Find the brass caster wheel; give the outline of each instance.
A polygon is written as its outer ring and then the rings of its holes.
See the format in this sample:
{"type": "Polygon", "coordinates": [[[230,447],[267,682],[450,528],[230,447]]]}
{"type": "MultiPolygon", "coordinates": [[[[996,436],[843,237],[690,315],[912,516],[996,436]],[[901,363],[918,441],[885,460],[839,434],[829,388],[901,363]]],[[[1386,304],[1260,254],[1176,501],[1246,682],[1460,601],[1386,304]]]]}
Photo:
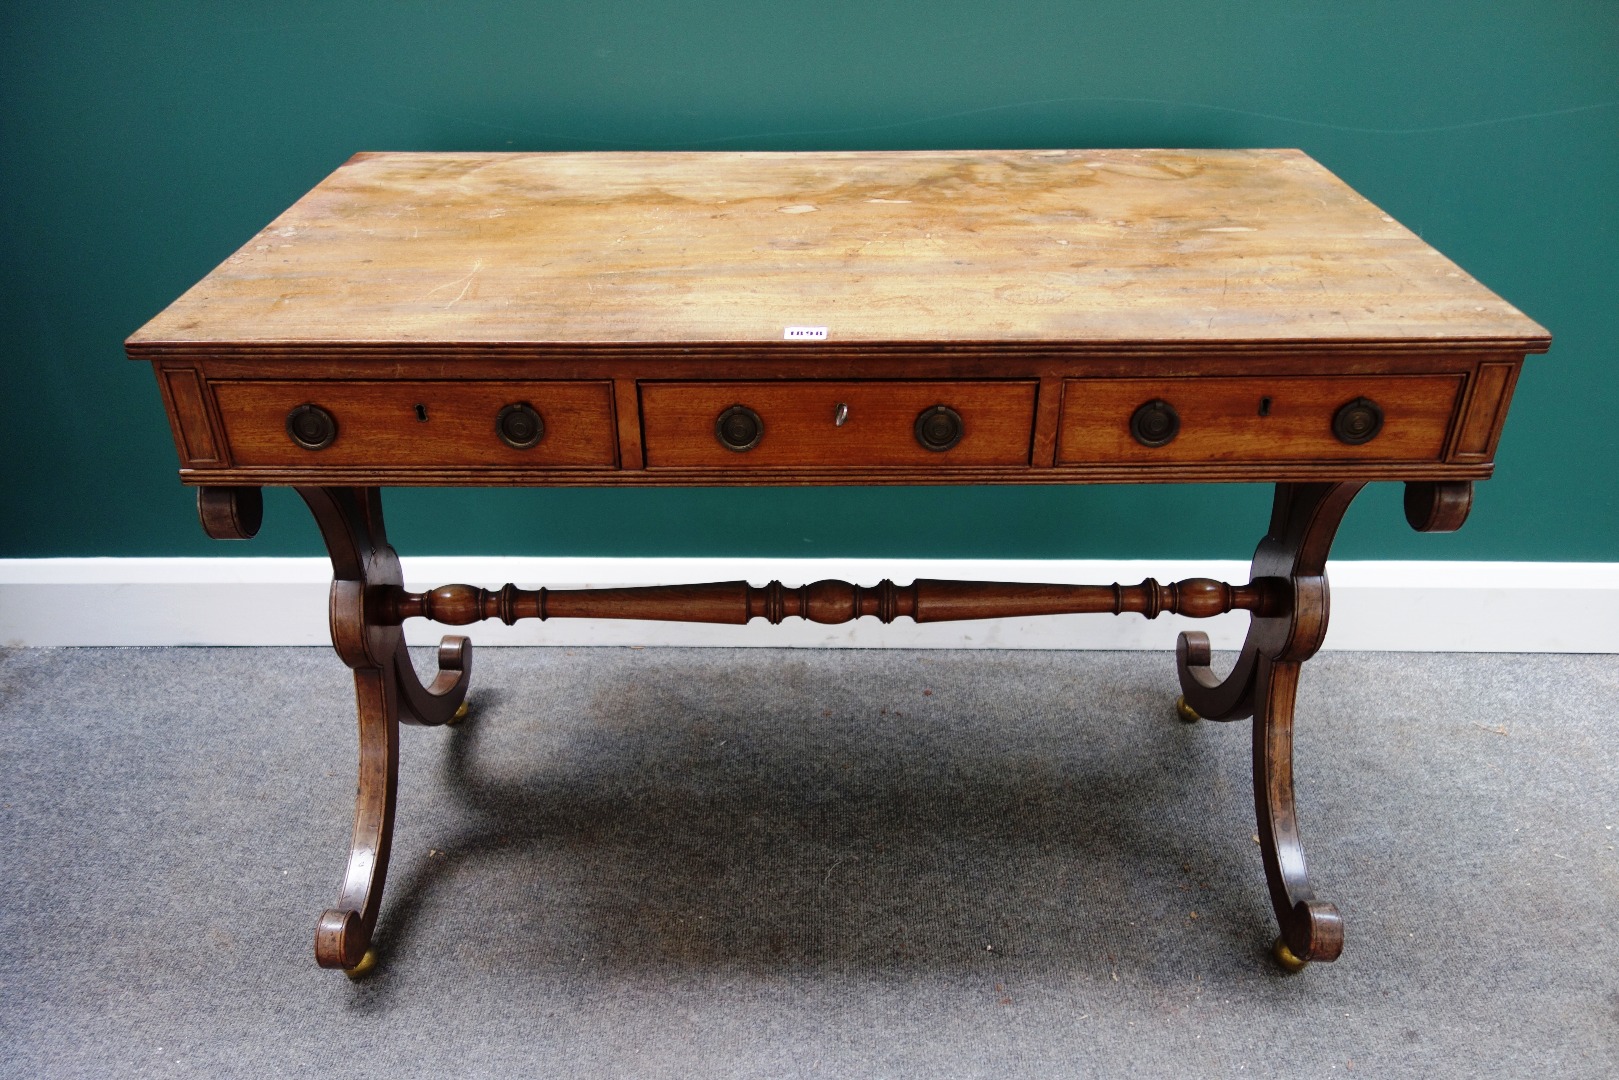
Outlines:
{"type": "Polygon", "coordinates": [[[447,723],[448,727],[458,724],[469,716],[470,712],[469,704],[463,700],[447,723]]]}
{"type": "Polygon", "coordinates": [[[1310,962],[1300,958],[1295,955],[1287,944],[1284,938],[1279,936],[1275,941],[1271,950],[1272,957],[1283,970],[1291,974],[1301,972],[1310,962]]]}
{"type": "Polygon", "coordinates": [[[352,981],[359,981],[367,977],[377,965],[377,955],[375,949],[371,948],[367,950],[359,962],[352,967],[343,969],[346,976],[352,981]]]}
{"type": "Polygon", "coordinates": [[[1180,720],[1187,723],[1195,723],[1203,718],[1187,703],[1185,695],[1177,696],[1176,705],[1176,713],[1180,720]]]}

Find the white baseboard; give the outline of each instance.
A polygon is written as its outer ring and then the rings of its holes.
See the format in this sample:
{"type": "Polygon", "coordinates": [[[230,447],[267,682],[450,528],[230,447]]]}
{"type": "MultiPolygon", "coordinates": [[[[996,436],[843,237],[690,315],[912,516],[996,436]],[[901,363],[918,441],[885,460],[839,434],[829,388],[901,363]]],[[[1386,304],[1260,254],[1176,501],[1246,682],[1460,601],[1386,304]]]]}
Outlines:
{"type": "MultiPolygon", "coordinates": [[[[330,564],[319,558],[0,559],[0,646],[329,645],[326,611],[330,564]]],[[[1333,610],[1326,648],[1346,650],[1619,653],[1619,563],[1336,562],[1329,567],[1333,610]]],[[[527,621],[512,627],[487,622],[466,630],[479,645],[744,646],[1021,649],[1171,649],[1180,629],[1205,629],[1218,649],[1238,646],[1248,618],[1235,614],[1207,620],[1098,615],[1045,617],[920,625],[904,620],[885,626],[872,617],[830,627],[793,619],[774,627],[760,620],[747,627],[599,620],[527,621]]],[[[1070,583],[1135,583],[1150,575],[1161,581],[1204,575],[1238,583],[1248,580],[1246,562],[837,559],[662,559],[423,557],[403,560],[408,585],[416,590],[459,581],[493,588],[512,580],[526,587],[572,588],[748,579],[758,585],[776,577],[790,586],[831,577],[871,585],[884,576],[905,584],[914,577],[1070,583]]],[[[432,644],[447,629],[412,619],[406,631],[411,643],[432,644]]]]}

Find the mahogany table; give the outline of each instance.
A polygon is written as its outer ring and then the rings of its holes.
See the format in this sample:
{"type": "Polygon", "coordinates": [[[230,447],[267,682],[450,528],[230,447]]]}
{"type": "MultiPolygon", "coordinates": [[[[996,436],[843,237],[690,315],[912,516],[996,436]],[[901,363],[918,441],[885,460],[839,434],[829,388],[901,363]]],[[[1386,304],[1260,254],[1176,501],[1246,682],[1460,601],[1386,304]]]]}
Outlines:
{"type": "Polygon", "coordinates": [[[1300,665],[1321,646],[1329,613],[1324,561],[1344,509],[1367,481],[1403,481],[1407,521],[1421,532],[1459,528],[1492,460],[1524,354],[1546,350],[1548,334],[1298,150],[870,153],[357,154],[126,342],[128,356],[152,363],[204,529],[214,538],[251,538],[262,516],[261,486],[293,485],[312,509],[334,564],[330,611],[334,646],[356,676],[361,750],[356,821],[338,903],[318,920],[316,961],[357,974],[369,967],[395,808],[399,723],[451,724],[463,714],[471,652],[465,637],[445,637],[432,685],[419,683],[404,648],[401,622],[573,617],[745,622],[755,618],[951,620],[1071,612],[1207,615],[1247,610],[1251,628],[1233,672],[1215,677],[1205,634],[1182,633],[1177,647],[1182,719],[1252,720],[1254,795],[1265,871],[1280,933],[1272,953],[1290,970],[1340,955],[1340,913],[1310,889],[1294,811],[1291,729],[1300,665]],[[744,582],[604,590],[486,590],[460,584],[409,594],[384,531],[381,485],[535,485],[1064,484],[1274,481],[1274,507],[1247,581],[1085,586],[928,581],[752,587],[744,582]]]}

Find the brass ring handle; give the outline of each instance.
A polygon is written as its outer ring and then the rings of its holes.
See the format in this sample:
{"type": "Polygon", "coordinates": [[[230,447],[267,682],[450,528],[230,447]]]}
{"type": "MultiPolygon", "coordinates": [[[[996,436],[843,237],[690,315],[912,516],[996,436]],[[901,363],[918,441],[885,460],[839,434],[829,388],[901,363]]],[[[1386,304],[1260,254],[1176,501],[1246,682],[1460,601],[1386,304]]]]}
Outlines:
{"type": "Polygon", "coordinates": [[[1178,413],[1170,403],[1161,399],[1154,399],[1139,406],[1132,415],[1130,422],[1130,431],[1133,438],[1144,447],[1155,448],[1165,446],[1178,436],[1180,429],[1180,420],[1178,413]]]}
{"type": "Polygon", "coordinates": [[[1361,397],[1347,403],[1338,409],[1333,419],[1333,433],[1340,441],[1348,445],[1362,445],[1369,442],[1380,433],[1384,420],[1383,411],[1377,403],[1369,398],[1361,397]]]}
{"type": "Polygon", "coordinates": [[[531,449],[543,439],[545,432],[545,424],[540,414],[528,402],[518,402],[506,405],[497,415],[495,423],[496,434],[502,442],[513,449],[524,450],[531,449]]]}
{"type": "Polygon", "coordinates": [[[288,435],[295,444],[307,450],[316,451],[326,448],[335,440],[338,430],[336,421],[332,414],[315,404],[305,403],[294,408],[287,416],[285,426],[288,435]]]}
{"type": "Polygon", "coordinates": [[[919,444],[928,450],[936,452],[947,451],[959,443],[964,433],[964,425],[960,414],[948,406],[936,405],[921,412],[915,421],[914,434],[919,444]]]}
{"type": "Polygon", "coordinates": [[[762,437],[764,429],[763,421],[754,410],[739,404],[726,409],[716,418],[715,429],[716,437],[723,447],[736,452],[746,452],[756,446],[762,437]]]}

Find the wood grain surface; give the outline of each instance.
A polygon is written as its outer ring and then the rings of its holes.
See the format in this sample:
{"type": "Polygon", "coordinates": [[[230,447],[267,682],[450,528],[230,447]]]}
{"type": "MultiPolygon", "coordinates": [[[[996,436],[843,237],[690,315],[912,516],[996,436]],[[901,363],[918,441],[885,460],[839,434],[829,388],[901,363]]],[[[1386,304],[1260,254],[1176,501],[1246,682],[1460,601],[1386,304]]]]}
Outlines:
{"type": "Polygon", "coordinates": [[[420,347],[693,344],[800,349],[810,358],[826,343],[782,341],[786,326],[825,326],[828,342],[969,342],[1037,344],[1487,342],[1534,352],[1545,348],[1547,333],[1300,151],[1276,150],[1094,150],[784,153],[396,153],[356,155],[128,341],[131,355],[146,358],[200,344],[222,357],[268,344],[420,347]]]}

